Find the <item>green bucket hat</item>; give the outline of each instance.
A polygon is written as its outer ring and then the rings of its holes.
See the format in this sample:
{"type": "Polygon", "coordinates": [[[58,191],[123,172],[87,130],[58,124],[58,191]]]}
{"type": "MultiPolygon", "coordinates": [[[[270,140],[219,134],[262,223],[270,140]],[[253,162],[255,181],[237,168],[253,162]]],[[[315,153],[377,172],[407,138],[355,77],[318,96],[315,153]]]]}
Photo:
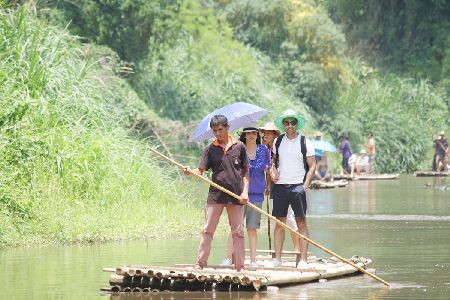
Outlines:
{"type": "Polygon", "coordinates": [[[294,118],[296,119],[298,123],[297,130],[300,130],[304,125],[306,121],[304,116],[300,114],[297,114],[294,110],[290,109],[289,109],[285,111],[282,114],[276,118],[274,122],[276,126],[280,129],[280,131],[284,133],[285,129],[283,124],[283,120],[286,118],[294,118]]]}

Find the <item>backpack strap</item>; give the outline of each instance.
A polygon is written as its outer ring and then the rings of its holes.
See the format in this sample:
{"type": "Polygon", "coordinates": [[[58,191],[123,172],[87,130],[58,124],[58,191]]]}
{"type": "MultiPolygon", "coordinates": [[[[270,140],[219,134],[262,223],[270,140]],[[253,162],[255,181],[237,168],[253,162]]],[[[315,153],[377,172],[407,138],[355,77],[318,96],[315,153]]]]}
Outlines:
{"type": "MultiPolygon", "coordinates": [[[[306,140],[305,136],[301,135],[300,144],[301,142],[301,152],[303,156],[303,161],[305,172],[304,179],[303,177],[303,182],[305,182],[306,178],[306,176],[309,170],[309,166],[307,162],[306,155],[307,151],[306,144],[306,140]]],[[[279,164],[279,153],[278,151],[282,140],[285,134],[281,134],[277,139],[275,145],[275,156],[274,163],[276,168],[278,168],[279,164]]]]}
{"type": "Polygon", "coordinates": [[[303,156],[303,161],[305,172],[304,179],[303,177],[303,182],[307,181],[306,180],[306,176],[309,170],[309,166],[307,162],[306,155],[307,150],[306,145],[306,139],[304,135],[302,135],[300,140],[301,146],[301,152],[303,156]]]}
{"type": "Polygon", "coordinates": [[[275,145],[275,158],[274,163],[276,168],[278,168],[279,164],[279,150],[278,152],[282,139],[284,138],[285,134],[281,134],[277,139],[275,145]]]}

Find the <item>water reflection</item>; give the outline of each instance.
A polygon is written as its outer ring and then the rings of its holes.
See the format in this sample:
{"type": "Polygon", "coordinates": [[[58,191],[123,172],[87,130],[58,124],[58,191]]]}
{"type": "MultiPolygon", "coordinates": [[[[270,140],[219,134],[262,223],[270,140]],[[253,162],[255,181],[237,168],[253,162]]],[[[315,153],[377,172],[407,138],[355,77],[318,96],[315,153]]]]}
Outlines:
{"type": "MultiPolygon", "coordinates": [[[[342,256],[349,257],[356,254],[373,259],[378,275],[392,284],[391,289],[385,289],[383,285],[365,276],[357,276],[287,287],[271,292],[162,293],[145,296],[139,295],[104,296],[105,299],[259,299],[447,299],[450,292],[450,250],[450,191],[427,188],[425,184],[440,185],[449,184],[449,179],[403,177],[399,180],[362,182],[353,182],[346,188],[312,192],[309,201],[309,221],[311,238],[342,256]]],[[[179,263],[194,263],[197,252],[199,238],[180,240],[173,239],[149,241],[138,241],[82,246],[35,246],[27,248],[0,250],[0,281],[2,285],[1,299],[66,298],[85,299],[99,297],[101,287],[107,286],[110,274],[100,271],[105,267],[115,267],[121,264],[173,265],[179,263]]],[[[218,264],[223,258],[226,245],[226,233],[215,236],[210,259],[210,264],[218,264]]],[[[267,233],[263,226],[259,236],[262,248],[268,249],[267,233]]],[[[328,256],[311,245],[310,249],[316,256],[328,256]]]]}
{"type": "Polygon", "coordinates": [[[336,202],[336,195],[333,190],[321,189],[311,191],[308,195],[308,205],[309,209],[308,213],[311,214],[324,215],[334,213],[336,212],[337,205],[336,202]]]}

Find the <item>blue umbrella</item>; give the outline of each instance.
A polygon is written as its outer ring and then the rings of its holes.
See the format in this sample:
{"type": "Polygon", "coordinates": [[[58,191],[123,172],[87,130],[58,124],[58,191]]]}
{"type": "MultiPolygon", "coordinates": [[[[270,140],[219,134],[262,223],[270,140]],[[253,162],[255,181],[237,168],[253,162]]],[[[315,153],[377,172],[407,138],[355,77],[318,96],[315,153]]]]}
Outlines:
{"type": "Polygon", "coordinates": [[[211,118],[215,115],[222,115],[226,116],[229,122],[230,127],[230,131],[240,128],[255,125],[257,120],[266,114],[267,110],[258,106],[252,104],[241,102],[230,104],[223,107],[215,110],[202,119],[194,134],[191,139],[193,141],[202,141],[214,137],[213,132],[209,125],[211,118]]]}
{"type": "Polygon", "coordinates": [[[326,141],[320,140],[313,140],[313,146],[315,150],[317,150],[329,152],[336,152],[336,147],[330,143],[326,141]]]}

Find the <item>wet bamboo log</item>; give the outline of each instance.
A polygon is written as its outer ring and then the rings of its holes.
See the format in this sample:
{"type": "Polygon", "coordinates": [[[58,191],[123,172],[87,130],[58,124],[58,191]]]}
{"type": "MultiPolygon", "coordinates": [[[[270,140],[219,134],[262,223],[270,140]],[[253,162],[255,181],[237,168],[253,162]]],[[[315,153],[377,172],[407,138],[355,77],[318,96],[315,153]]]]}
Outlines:
{"type": "Polygon", "coordinates": [[[143,290],[142,289],[138,287],[134,287],[133,289],[132,287],[132,292],[135,293],[142,293],[143,290]]]}
{"type": "Polygon", "coordinates": [[[171,283],[171,279],[163,278],[161,281],[161,290],[165,291],[166,290],[170,290],[171,283]]]}
{"type": "Polygon", "coordinates": [[[230,283],[224,282],[220,282],[222,283],[216,283],[214,286],[214,290],[218,292],[228,292],[230,289],[230,283]]]}
{"type": "Polygon", "coordinates": [[[112,274],[109,280],[110,285],[113,286],[122,286],[120,287],[131,286],[132,284],[132,280],[133,280],[131,276],[124,276],[120,275],[112,274]]]}
{"type": "Polygon", "coordinates": [[[193,291],[204,291],[205,287],[205,282],[201,282],[197,280],[193,280],[195,281],[186,281],[185,287],[186,285],[186,290],[193,291]]]}
{"type": "Polygon", "coordinates": [[[171,283],[171,290],[174,291],[181,291],[185,289],[184,287],[185,285],[185,280],[181,279],[173,279],[171,283]]]}
{"type": "Polygon", "coordinates": [[[444,177],[449,175],[450,173],[450,172],[446,172],[428,171],[418,171],[414,173],[415,176],[420,177],[444,177]]]}
{"type": "Polygon", "coordinates": [[[213,289],[214,282],[212,281],[207,281],[205,282],[204,291],[212,291],[213,289]]]}
{"type": "Polygon", "coordinates": [[[156,277],[152,277],[151,279],[150,277],[150,287],[153,289],[160,289],[161,285],[161,279],[160,279],[156,277]]]}
{"type": "Polygon", "coordinates": [[[114,293],[118,293],[122,291],[122,288],[120,286],[116,285],[111,287],[111,291],[114,293]]]}
{"type": "MultiPolygon", "coordinates": [[[[338,277],[351,274],[358,272],[358,269],[355,268],[347,264],[339,263],[335,267],[327,269],[327,272],[320,275],[322,276],[319,277],[327,279],[329,278],[338,277]]],[[[365,267],[365,265],[371,263],[371,260],[367,260],[365,264],[361,262],[357,263],[357,265],[361,267],[365,267]]]]}
{"type": "MultiPolygon", "coordinates": [[[[274,267],[266,267],[262,266],[254,267],[245,267],[245,273],[241,273],[234,271],[233,266],[212,265],[205,267],[202,271],[203,273],[220,272],[225,278],[227,274],[233,275],[238,274],[244,276],[250,272],[255,271],[292,271],[297,270],[295,267],[295,262],[287,262],[287,264],[291,264],[291,266],[274,267]],[[231,272],[231,273],[226,273],[226,271],[231,272]]],[[[313,265],[312,267],[308,267],[307,271],[322,271],[322,268],[316,270],[313,265]]],[[[193,266],[190,264],[183,265],[187,267],[191,267],[193,266]]],[[[180,264],[179,266],[184,266],[180,264]]],[[[265,275],[261,273],[262,276],[265,275]]]]}
{"type": "Polygon", "coordinates": [[[326,189],[331,188],[344,187],[348,185],[348,181],[344,180],[327,181],[313,180],[311,183],[310,187],[313,189],[326,189]]]}
{"type": "Polygon", "coordinates": [[[400,175],[396,173],[394,174],[388,174],[370,175],[358,175],[359,180],[383,180],[394,179],[398,179],[400,175]]]}
{"type": "Polygon", "coordinates": [[[150,284],[150,280],[151,280],[149,277],[145,276],[143,278],[142,276],[141,285],[144,288],[148,287],[147,288],[151,286],[150,284]]]}
{"type": "Polygon", "coordinates": [[[322,276],[318,273],[314,272],[280,272],[275,276],[271,276],[267,278],[267,285],[278,285],[291,284],[308,282],[316,280],[317,280],[322,276]]]}

